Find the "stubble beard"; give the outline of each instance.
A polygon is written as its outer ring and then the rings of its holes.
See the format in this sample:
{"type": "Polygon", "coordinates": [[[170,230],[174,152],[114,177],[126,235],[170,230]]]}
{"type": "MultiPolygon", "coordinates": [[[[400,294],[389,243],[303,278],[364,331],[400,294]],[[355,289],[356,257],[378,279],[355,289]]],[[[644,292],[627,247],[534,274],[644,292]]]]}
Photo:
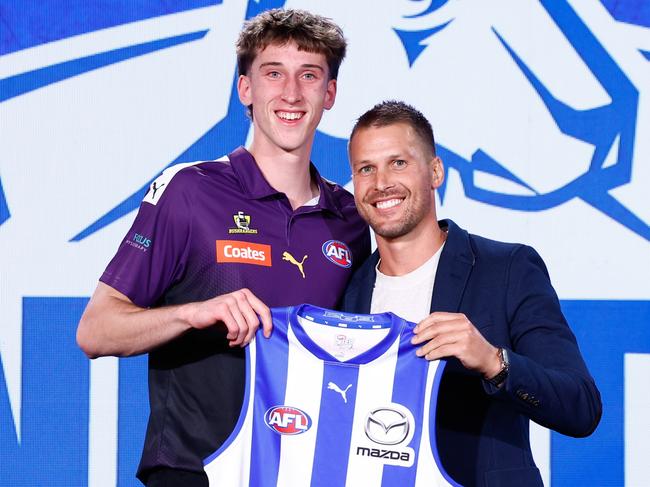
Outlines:
{"type": "MultiPolygon", "coordinates": [[[[416,228],[421,221],[426,217],[428,210],[424,201],[412,201],[413,204],[406,208],[404,215],[397,222],[383,222],[381,218],[377,218],[369,212],[363,211],[362,217],[364,217],[377,236],[387,239],[394,239],[406,235],[416,228]]],[[[406,199],[400,204],[405,205],[407,200],[406,199]]]]}
{"type": "Polygon", "coordinates": [[[405,217],[405,218],[397,222],[391,223],[383,223],[379,222],[374,219],[370,219],[369,224],[375,233],[377,235],[387,239],[393,239],[401,237],[409,233],[417,226],[418,222],[414,215],[410,211],[405,217]]]}

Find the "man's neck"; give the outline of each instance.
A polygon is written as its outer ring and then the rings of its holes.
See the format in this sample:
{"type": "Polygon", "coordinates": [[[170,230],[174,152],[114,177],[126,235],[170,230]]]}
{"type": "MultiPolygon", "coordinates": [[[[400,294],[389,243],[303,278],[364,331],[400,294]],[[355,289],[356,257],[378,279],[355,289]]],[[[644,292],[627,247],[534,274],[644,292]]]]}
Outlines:
{"type": "Polygon", "coordinates": [[[377,235],[376,239],[381,261],[378,268],[383,274],[391,276],[400,276],[411,272],[421,266],[437,252],[446,240],[446,232],[439,227],[435,218],[421,228],[417,228],[405,236],[389,239],[377,235]]]}
{"type": "Polygon", "coordinates": [[[274,189],[286,195],[293,209],[301,206],[318,195],[319,188],[316,182],[311,179],[309,154],[312,146],[289,152],[276,147],[270,148],[262,148],[253,143],[249,149],[265,178],[274,189]]]}

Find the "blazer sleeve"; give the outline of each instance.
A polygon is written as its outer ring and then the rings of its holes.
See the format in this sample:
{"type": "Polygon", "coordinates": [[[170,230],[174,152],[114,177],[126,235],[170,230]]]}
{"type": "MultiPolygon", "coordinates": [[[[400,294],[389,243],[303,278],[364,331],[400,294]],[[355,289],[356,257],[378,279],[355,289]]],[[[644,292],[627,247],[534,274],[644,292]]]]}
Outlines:
{"type": "Polygon", "coordinates": [[[512,252],[506,282],[506,311],[512,348],[509,352],[510,369],[506,382],[498,389],[485,382],[486,390],[495,397],[511,401],[520,412],[539,424],[566,435],[577,437],[587,436],[594,431],[600,420],[602,409],[600,394],[581,355],[577,342],[563,315],[558,298],[553,288],[545,265],[535,250],[526,246],[519,246],[512,252]]]}

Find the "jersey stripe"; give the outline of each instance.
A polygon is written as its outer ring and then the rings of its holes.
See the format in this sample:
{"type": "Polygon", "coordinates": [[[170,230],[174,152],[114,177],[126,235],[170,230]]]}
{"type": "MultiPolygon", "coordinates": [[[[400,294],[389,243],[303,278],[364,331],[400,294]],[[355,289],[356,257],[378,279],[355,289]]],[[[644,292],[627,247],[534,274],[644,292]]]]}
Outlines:
{"type": "Polygon", "coordinates": [[[359,370],[357,366],[340,364],[325,363],[321,392],[321,404],[319,418],[323,419],[319,424],[311,486],[316,487],[328,487],[334,485],[344,485],[345,481],[350,447],[352,424],[359,370]],[[345,391],[345,397],[328,386],[331,384],[345,391]]]}
{"type": "Polygon", "coordinates": [[[422,399],[425,395],[427,372],[430,366],[435,365],[419,357],[415,353],[416,347],[411,344],[410,340],[413,336],[410,331],[402,334],[400,338],[400,347],[395,372],[392,402],[405,406],[413,415],[415,421],[414,428],[414,435],[409,444],[399,446],[410,446],[415,452],[414,464],[410,467],[391,465],[385,465],[382,485],[388,486],[407,485],[413,485],[415,478],[419,453],[420,439],[422,435],[422,429],[418,426],[423,424],[424,405],[422,399]]]}
{"type": "Polygon", "coordinates": [[[422,450],[427,450],[428,461],[422,461],[418,467],[418,474],[416,480],[416,487],[423,487],[433,485],[444,486],[463,487],[453,480],[445,470],[439,457],[435,427],[435,422],[437,406],[437,400],[441,378],[446,362],[441,360],[434,372],[433,368],[428,375],[427,380],[426,398],[431,398],[429,401],[425,400],[425,415],[422,430],[428,432],[428,441],[422,441],[422,450]]]}
{"type": "Polygon", "coordinates": [[[319,414],[321,387],[323,372],[322,362],[314,359],[313,355],[298,342],[292,329],[288,328],[289,351],[287,385],[285,404],[298,408],[305,412],[311,417],[312,423],[310,429],[303,434],[282,436],[282,442],[280,458],[280,467],[277,481],[277,485],[282,487],[286,486],[307,485],[307,480],[312,476],[312,458],[310,453],[314,451],[319,421],[319,414]]]}
{"type": "MultiPolygon", "coordinates": [[[[281,440],[282,436],[264,423],[265,412],[271,407],[284,405],[288,364],[288,340],[284,338],[267,342],[262,346],[257,347],[257,372],[255,380],[256,395],[254,401],[253,436],[254,440],[251,453],[250,487],[257,487],[277,484],[277,480],[280,456],[281,440]]],[[[272,333],[286,336],[286,327],[280,327],[276,326],[272,333]]]]}
{"type": "Polygon", "coordinates": [[[366,418],[370,411],[379,406],[391,403],[394,377],[394,368],[397,360],[399,340],[395,340],[385,353],[372,362],[371,366],[361,365],[359,371],[358,386],[349,455],[346,485],[353,486],[376,486],[381,485],[383,462],[379,459],[362,456],[358,455],[358,447],[367,446],[370,442],[366,436],[364,428],[366,418]]]}

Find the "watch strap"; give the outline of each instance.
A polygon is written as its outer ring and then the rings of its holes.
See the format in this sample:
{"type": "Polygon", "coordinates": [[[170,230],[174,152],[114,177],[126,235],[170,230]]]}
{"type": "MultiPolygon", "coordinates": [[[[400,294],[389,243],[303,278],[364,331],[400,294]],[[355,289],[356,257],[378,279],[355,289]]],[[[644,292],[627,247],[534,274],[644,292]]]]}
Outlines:
{"type": "Polygon", "coordinates": [[[505,381],[508,375],[509,369],[509,363],[508,359],[507,352],[504,348],[498,348],[498,354],[501,361],[501,370],[493,377],[486,380],[491,384],[496,387],[500,387],[505,381]]]}

